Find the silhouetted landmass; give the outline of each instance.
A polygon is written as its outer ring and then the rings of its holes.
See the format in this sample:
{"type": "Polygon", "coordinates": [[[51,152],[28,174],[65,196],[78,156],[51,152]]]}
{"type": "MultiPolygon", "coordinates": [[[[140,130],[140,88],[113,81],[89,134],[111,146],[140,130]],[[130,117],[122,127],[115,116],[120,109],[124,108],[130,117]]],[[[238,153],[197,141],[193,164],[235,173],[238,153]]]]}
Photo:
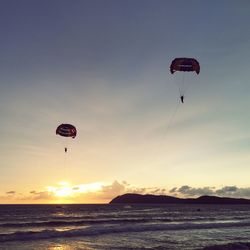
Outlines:
{"type": "Polygon", "coordinates": [[[162,195],[152,195],[148,194],[144,195],[138,194],[123,194],[125,195],[118,196],[112,200],[111,199],[110,204],[250,204],[250,199],[238,198],[219,197],[215,196],[202,196],[198,198],[179,198],[170,196],[162,195]]]}

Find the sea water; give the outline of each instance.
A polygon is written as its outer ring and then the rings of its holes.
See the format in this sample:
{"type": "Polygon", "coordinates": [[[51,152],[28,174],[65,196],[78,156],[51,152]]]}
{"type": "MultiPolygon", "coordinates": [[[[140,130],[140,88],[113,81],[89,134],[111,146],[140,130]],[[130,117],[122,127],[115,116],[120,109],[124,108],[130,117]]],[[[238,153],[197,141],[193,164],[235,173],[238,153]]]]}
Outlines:
{"type": "Polygon", "coordinates": [[[203,249],[250,249],[250,206],[244,205],[128,205],[108,205],[0,205],[0,249],[7,249],[16,250],[23,249],[32,250],[47,249],[51,250],[96,249],[100,250],[115,249],[119,250],[136,249],[161,249],[180,250],[203,249]],[[214,247],[205,248],[212,245],[214,247]],[[220,245],[219,248],[214,245],[220,245]]]}

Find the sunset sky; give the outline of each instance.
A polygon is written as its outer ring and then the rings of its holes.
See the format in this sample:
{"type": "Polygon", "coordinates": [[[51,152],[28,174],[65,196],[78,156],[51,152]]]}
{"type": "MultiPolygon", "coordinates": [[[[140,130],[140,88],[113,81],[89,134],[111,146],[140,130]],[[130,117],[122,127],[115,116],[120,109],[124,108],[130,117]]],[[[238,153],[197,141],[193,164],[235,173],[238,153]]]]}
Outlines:
{"type": "Polygon", "coordinates": [[[108,202],[117,195],[127,192],[152,193],[191,197],[206,194],[250,198],[250,56],[250,2],[246,0],[177,1],[163,0],[42,0],[3,0],[0,9],[0,117],[0,203],[56,203],[60,202],[99,203],[108,202]],[[175,76],[169,73],[170,62],[176,57],[194,57],[200,62],[201,74],[188,73],[188,90],[185,95],[185,103],[181,105],[175,76]],[[62,123],[69,123],[76,126],[78,133],[75,139],[63,138],[55,134],[56,127],[62,123]],[[64,153],[64,146],[68,146],[68,154],[64,153]]]}

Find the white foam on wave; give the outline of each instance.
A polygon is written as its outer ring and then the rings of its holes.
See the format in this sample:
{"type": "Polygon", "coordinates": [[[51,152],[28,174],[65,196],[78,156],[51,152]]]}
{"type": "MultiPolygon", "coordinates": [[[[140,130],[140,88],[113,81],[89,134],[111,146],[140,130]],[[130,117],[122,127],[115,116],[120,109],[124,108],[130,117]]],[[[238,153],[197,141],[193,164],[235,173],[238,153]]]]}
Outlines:
{"type": "Polygon", "coordinates": [[[117,233],[125,233],[144,232],[151,231],[184,230],[207,229],[229,228],[232,227],[250,227],[250,220],[245,222],[239,222],[217,223],[207,223],[203,224],[199,223],[160,223],[136,224],[136,225],[132,223],[123,225],[99,225],[61,231],[57,230],[26,231],[22,232],[18,231],[14,233],[6,234],[0,234],[0,242],[15,241],[25,241],[41,239],[57,238],[85,236],[92,236],[108,234],[117,233]]]}

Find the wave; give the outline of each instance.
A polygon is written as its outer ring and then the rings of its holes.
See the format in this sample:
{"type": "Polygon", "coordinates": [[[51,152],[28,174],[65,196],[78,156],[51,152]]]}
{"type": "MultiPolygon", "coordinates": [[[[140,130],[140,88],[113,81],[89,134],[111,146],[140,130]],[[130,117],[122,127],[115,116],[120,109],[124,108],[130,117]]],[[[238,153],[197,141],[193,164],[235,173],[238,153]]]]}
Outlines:
{"type": "Polygon", "coordinates": [[[201,249],[202,250],[246,250],[250,249],[250,242],[233,242],[235,243],[230,243],[222,245],[218,245],[208,246],[201,249]]]}
{"type": "Polygon", "coordinates": [[[34,227],[46,227],[67,226],[79,226],[83,225],[100,224],[113,224],[134,223],[139,223],[158,222],[158,221],[165,222],[172,222],[172,220],[168,219],[136,219],[131,218],[127,219],[112,219],[108,220],[104,219],[94,220],[78,220],[72,221],[64,220],[58,221],[60,220],[52,221],[35,222],[15,223],[4,223],[0,224],[0,227],[4,228],[8,227],[9,228],[13,228],[34,227]]]}
{"type": "MultiPolygon", "coordinates": [[[[132,224],[122,225],[110,225],[100,226],[102,225],[95,226],[91,226],[83,228],[73,229],[63,231],[53,230],[29,231],[22,232],[20,231],[14,233],[6,234],[0,234],[0,242],[15,241],[25,241],[43,239],[57,238],[74,237],[94,236],[107,234],[120,233],[129,233],[144,232],[153,231],[184,230],[207,229],[214,229],[234,227],[245,227],[250,226],[250,222],[241,222],[237,223],[207,223],[203,224],[195,223],[185,223],[175,224],[177,223],[169,224],[146,224],[136,225],[132,224]]],[[[205,250],[210,250],[209,248],[205,250]]]]}
{"type": "Polygon", "coordinates": [[[42,221],[24,222],[16,222],[0,223],[0,228],[8,228],[43,227],[49,227],[72,226],[83,226],[95,224],[115,224],[138,223],[166,223],[166,222],[179,224],[180,223],[196,222],[197,223],[209,223],[213,222],[215,223],[224,222],[222,223],[232,222],[237,223],[241,219],[245,219],[244,222],[249,221],[244,218],[233,218],[229,220],[228,218],[223,218],[219,219],[213,218],[181,218],[177,219],[163,218],[124,218],[116,219],[112,218],[108,219],[94,219],[72,220],[65,219],[61,220],[42,221]]]}

